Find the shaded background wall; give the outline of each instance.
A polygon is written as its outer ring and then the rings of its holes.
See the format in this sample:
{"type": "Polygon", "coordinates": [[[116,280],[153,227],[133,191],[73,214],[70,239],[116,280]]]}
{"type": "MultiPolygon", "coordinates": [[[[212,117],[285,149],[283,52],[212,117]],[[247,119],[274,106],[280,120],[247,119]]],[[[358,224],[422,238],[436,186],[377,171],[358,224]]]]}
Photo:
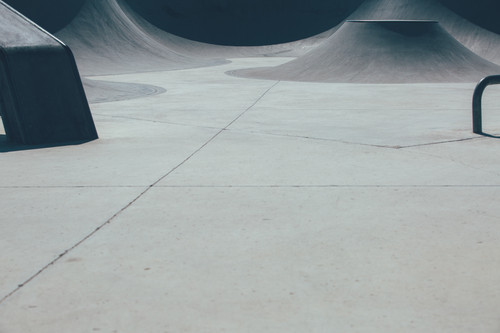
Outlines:
{"type": "Polygon", "coordinates": [[[486,29],[494,32],[500,34],[500,0],[440,0],[442,4],[443,4],[457,13],[461,16],[478,25],[486,29]]]}
{"type": "MultiPolygon", "coordinates": [[[[120,0],[127,2],[133,9],[159,28],[179,36],[194,40],[223,45],[260,45],[280,43],[301,39],[323,32],[335,26],[356,9],[363,0],[199,0],[120,0]]],[[[68,24],[87,0],[4,0],[9,4],[51,32],[55,32],[68,24]]],[[[489,30],[500,34],[500,21],[498,17],[500,10],[500,0],[439,0],[446,6],[476,24],[489,30]]]]}
{"type": "Polygon", "coordinates": [[[155,0],[128,0],[129,4],[139,13],[145,17],[152,23],[161,28],[177,35],[192,39],[216,44],[253,45],[274,44],[292,41],[308,37],[325,31],[335,26],[339,23],[363,1],[361,0],[249,0],[170,0],[163,1],[155,0]]]}
{"type": "Polygon", "coordinates": [[[87,0],[2,0],[50,32],[53,33],[61,29],[69,23],[76,15],[85,2],[87,0]]]}

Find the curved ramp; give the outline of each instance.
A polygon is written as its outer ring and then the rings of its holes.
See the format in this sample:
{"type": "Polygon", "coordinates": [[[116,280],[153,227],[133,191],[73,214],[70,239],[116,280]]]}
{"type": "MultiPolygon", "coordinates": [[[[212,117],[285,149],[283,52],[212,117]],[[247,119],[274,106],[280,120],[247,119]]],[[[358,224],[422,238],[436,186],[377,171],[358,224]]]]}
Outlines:
{"type": "Polygon", "coordinates": [[[500,72],[500,67],[481,58],[458,42],[435,21],[348,21],[331,37],[321,45],[305,55],[285,64],[272,68],[248,69],[229,73],[238,76],[279,80],[326,82],[379,83],[461,82],[474,82],[488,74],[500,72]]]}
{"type": "Polygon", "coordinates": [[[158,38],[150,34],[151,32],[140,25],[127,5],[122,0],[87,0],[76,18],[66,27],[55,34],[73,50],[81,73],[85,75],[95,75],[167,70],[190,68],[223,64],[225,60],[195,58],[175,52],[166,45],[160,42],[158,38]]]}
{"type": "MultiPolygon", "coordinates": [[[[146,22],[142,27],[161,43],[168,45],[170,49],[181,54],[196,58],[206,58],[210,59],[225,58],[260,57],[298,57],[310,51],[332,35],[337,28],[334,28],[314,36],[304,39],[292,42],[271,45],[255,46],[231,46],[210,44],[191,40],[168,33],[153,26],[146,22]]],[[[137,20],[143,20],[142,17],[135,16],[137,20]]]]}
{"type": "Polygon", "coordinates": [[[270,56],[289,57],[297,57],[306,53],[318,45],[334,33],[335,28],[307,38],[291,42],[271,45],[253,46],[234,46],[210,44],[187,39],[165,31],[151,24],[143,17],[132,9],[127,11],[128,17],[147,34],[163,45],[167,45],[169,49],[179,54],[185,55],[189,57],[198,58],[211,59],[230,58],[270,56]]]}
{"type": "MultiPolygon", "coordinates": [[[[134,26],[138,28],[149,37],[166,47],[172,52],[192,58],[213,59],[264,56],[296,57],[308,52],[333,33],[335,28],[328,30],[307,38],[278,44],[257,46],[234,46],[218,45],[195,41],[180,37],[159,28],[150,23],[147,19],[152,19],[147,15],[141,15],[145,8],[154,12],[162,12],[162,0],[136,1],[134,7],[129,7],[135,2],[128,0],[120,0],[118,10],[124,12],[129,23],[124,25],[120,24],[121,27],[134,26]]],[[[80,13],[80,16],[87,16],[91,19],[85,19],[86,25],[73,23],[68,29],[64,29],[78,14],[83,6],[89,0],[50,0],[50,6],[45,2],[38,2],[34,3],[30,0],[6,0],[16,9],[52,33],[62,30],[58,35],[63,39],[70,41],[75,48],[79,47],[79,58],[86,58],[91,59],[96,56],[89,51],[82,52],[80,49],[95,45],[99,46],[99,42],[93,41],[86,42],[85,45],[80,45],[79,35],[84,33],[78,29],[91,30],[99,34],[103,32],[90,27],[93,20],[98,21],[97,17],[105,15],[106,11],[117,7],[99,3],[104,9],[95,14],[87,8],[85,13],[80,13]],[[53,8],[59,8],[55,13],[53,8]],[[78,31],[68,31],[69,29],[78,31]]],[[[336,19],[329,22],[333,25],[347,16],[345,9],[335,15],[336,19]]],[[[164,20],[170,19],[164,14],[159,14],[157,19],[164,20]]],[[[83,64],[83,60],[78,61],[83,64]]]]}
{"type": "Polygon", "coordinates": [[[437,21],[455,38],[475,53],[488,60],[495,63],[500,64],[500,35],[482,28],[461,17],[451,10],[444,6],[438,0],[367,0],[348,18],[351,20],[433,20],[437,21]]]}

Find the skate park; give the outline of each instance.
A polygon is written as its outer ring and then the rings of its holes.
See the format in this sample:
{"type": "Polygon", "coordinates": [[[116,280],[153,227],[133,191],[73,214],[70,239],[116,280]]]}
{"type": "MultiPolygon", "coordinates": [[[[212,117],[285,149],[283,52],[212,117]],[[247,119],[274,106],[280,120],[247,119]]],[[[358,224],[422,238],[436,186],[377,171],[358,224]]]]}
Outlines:
{"type": "MultiPolygon", "coordinates": [[[[0,332],[498,332],[500,328],[500,209],[498,203],[500,191],[500,85],[488,85],[482,97],[482,133],[473,133],[472,102],[475,87],[483,77],[500,74],[500,30],[493,19],[498,8],[494,2],[385,0],[289,2],[231,1],[90,0],[41,2],[13,0],[0,3],[2,22],[14,17],[31,42],[36,31],[45,42],[66,44],[72,51],[97,135],[40,144],[13,143],[4,131],[0,136],[0,205],[1,209],[0,332]],[[36,24],[19,17],[22,13],[36,24]]],[[[14,23],[2,23],[7,33],[14,23]]]]}

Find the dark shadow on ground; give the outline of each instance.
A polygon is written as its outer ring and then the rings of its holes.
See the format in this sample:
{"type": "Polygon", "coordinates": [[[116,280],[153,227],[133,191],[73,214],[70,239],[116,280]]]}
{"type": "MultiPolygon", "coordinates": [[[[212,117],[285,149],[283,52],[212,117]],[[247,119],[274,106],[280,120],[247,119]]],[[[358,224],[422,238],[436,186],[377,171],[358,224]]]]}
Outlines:
{"type": "Polygon", "coordinates": [[[82,81],[89,103],[100,103],[127,100],[151,96],[167,92],[164,88],[152,85],[118,82],[95,80],[87,78],[83,78],[82,81]]]}
{"type": "Polygon", "coordinates": [[[490,134],[482,132],[483,133],[477,133],[477,134],[482,136],[491,138],[500,139],[500,135],[496,134],[490,134]]]}
{"type": "Polygon", "coordinates": [[[5,153],[19,151],[39,149],[50,148],[64,146],[69,146],[83,144],[94,140],[73,141],[69,142],[57,143],[38,145],[24,145],[10,142],[5,134],[0,134],[0,153],[5,153]]]}

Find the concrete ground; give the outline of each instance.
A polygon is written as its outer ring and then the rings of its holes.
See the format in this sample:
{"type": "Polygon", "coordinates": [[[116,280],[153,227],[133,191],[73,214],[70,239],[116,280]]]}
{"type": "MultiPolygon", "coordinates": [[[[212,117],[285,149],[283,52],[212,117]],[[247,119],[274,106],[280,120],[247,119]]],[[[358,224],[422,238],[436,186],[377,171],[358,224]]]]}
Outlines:
{"type": "MultiPolygon", "coordinates": [[[[385,85],[282,82],[237,78],[224,72],[249,67],[271,66],[289,60],[278,58],[238,59],[229,64],[196,69],[96,77],[91,79],[158,86],[167,92],[134,99],[90,104],[101,139],[86,144],[18,150],[0,142],[0,207],[3,233],[0,249],[0,333],[33,332],[337,332],[500,332],[500,139],[471,134],[471,99],[475,84],[419,84],[385,85]]],[[[491,86],[484,96],[484,130],[491,134],[500,134],[500,87],[491,86]]]]}

